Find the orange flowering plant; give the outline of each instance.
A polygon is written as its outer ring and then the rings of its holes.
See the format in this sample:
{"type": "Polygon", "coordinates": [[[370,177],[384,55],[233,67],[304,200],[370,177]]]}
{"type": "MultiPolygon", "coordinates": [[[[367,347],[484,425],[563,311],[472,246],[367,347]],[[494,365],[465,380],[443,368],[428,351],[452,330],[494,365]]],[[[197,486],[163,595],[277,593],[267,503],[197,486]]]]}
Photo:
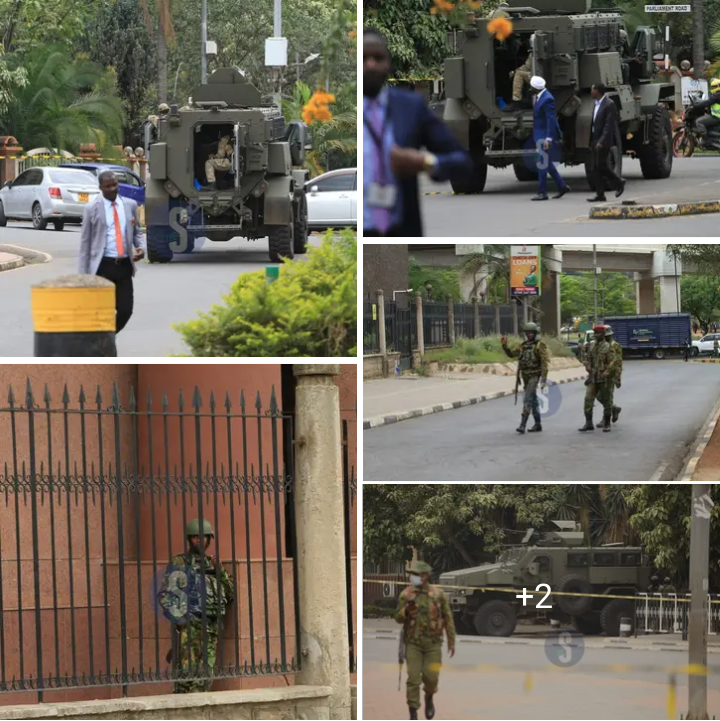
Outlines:
{"type": "Polygon", "coordinates": [[[308,126],[315,122],[327,122],[332,120],[332,114],[329,108],[329,104],[335,102],[335,96],[323,90],[317,89],[313,94],[303,109],[302,116],[303,120],[308,126]]]}
{"type": "Polygon", "coordinates": [[[442,15],[453,25],[459,26],[466,23],[468,13],[473,13],[480,9],[483,0],[433,0],[433,6],[430,10],[430,14],[442,15]]]}

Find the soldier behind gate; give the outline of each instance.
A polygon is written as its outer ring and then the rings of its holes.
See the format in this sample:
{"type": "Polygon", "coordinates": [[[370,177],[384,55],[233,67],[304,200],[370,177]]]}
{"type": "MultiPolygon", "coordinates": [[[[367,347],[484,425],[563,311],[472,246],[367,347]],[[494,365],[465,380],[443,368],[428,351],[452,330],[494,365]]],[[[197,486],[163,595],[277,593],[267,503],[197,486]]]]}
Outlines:
{"type": "Polygon", "coordinates": [[[234,600],[234,591],[231,578],[216,558],[205,553],[214,537],[214,532],[209,520],[203,519],[202,550],[199,519],[193,519],[187,524],[186,533],[188,548],[186,553],[174,557],[168,566],[158,596],[158,603],[166,618],[172,623],[172,646],[166,658],[172,663],[173,677],[179,679],[175,684],[175,693],[187,693],[210,690],[211,680],[201,678],[214,673],[219,632],[226,607],[234,600]],[[203,630],[203,595],[205,603],[206,628],[203,630]],[[204,587],[201,563],[205,564],[204,587]],[[207,659],[207,673],[205,669],[205,650],[207,659]],[[208,640],[205,648],[204,635],[208,640]]]}

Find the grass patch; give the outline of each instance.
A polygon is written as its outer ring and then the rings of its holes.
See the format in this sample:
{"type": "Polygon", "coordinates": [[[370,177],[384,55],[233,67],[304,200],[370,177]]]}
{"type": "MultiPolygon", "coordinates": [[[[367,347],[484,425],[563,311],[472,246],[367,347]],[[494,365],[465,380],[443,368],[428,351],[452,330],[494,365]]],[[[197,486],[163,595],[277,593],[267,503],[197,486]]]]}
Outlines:
{"type": "MultiPolygon", "coordinates": [[[[429,362],[473,364],[486,363],[501,363],[512,361],[503,351],[501,343],[501,335],[489,335],[473,339],[463,338],[458,339],[454,348],[443,349],[435,351],[431,350],[426,353],[425,360],[429,362]]],[[[572,357],[573,353],[562,341],[553,337],[543,337],[542,339],[546,344],[550,353],[551,357],[572,357]]],[[[509,336],[508,345],[512,348],[522,343],[523,339],[517,336],[509,336]]]]}
{"type": "Polygon", "coordinates": [[[394,618],[395,610],[394,606],[391,608],[382,607],[371,605],[365,605],[363,608],[363,618],[368,619],[390,618],[394,618]]]}

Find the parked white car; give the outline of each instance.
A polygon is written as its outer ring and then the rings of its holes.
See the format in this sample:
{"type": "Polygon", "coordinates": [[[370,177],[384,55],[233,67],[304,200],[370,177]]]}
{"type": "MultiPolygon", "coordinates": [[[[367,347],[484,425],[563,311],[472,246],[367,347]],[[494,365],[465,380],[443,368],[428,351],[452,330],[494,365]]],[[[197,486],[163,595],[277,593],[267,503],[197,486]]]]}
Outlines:
{"type": "Polygon", "coordinates": [[[699,340],[692,342],[691,355],[696,356],[708,354],[712,354],[714,350],[714,340],[717,338],[720,342],[720,333],[713,333],[705,336],[699,340]]]}
{"type": "Polygon", "coordinates": [[[0,226],[6,226],[8,219],[23,220],[32,220],[33,227],[38,230],[44,230],[49,222],[53,223],[55,230],[62,230],[66,221],[81,222],[85,207],[100,193],[97,178],[87,170],[50,167],[35,167],[26,170],[13,181],[7,181],[0,190],[0,226]]]}
{"type": "Polygon", "coordinates": [[[330,171],[307,182],[305,187],[308,207],[309,228],[318,230],[329,228],[357,227],[357,168],[330,171]]]}

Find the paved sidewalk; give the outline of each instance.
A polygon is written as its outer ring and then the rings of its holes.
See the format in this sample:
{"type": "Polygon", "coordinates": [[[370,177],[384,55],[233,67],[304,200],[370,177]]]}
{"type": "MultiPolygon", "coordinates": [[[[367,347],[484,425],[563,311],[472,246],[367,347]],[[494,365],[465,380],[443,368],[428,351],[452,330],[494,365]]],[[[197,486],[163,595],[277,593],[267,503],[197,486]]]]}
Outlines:
{"type": "MultiPolygon", "coordinates": [[[[455,373],[424,377],[410,375],[363,382],[363,406],[364,428],[371,428],[422,415],[427,415],[513,394],[515,387],[515,376],[464,374],[455,373]]],[[[555,383],[566,383],[582,379],[587,375],[582,367],[549,372],[548,380],[555,383]]]]}

